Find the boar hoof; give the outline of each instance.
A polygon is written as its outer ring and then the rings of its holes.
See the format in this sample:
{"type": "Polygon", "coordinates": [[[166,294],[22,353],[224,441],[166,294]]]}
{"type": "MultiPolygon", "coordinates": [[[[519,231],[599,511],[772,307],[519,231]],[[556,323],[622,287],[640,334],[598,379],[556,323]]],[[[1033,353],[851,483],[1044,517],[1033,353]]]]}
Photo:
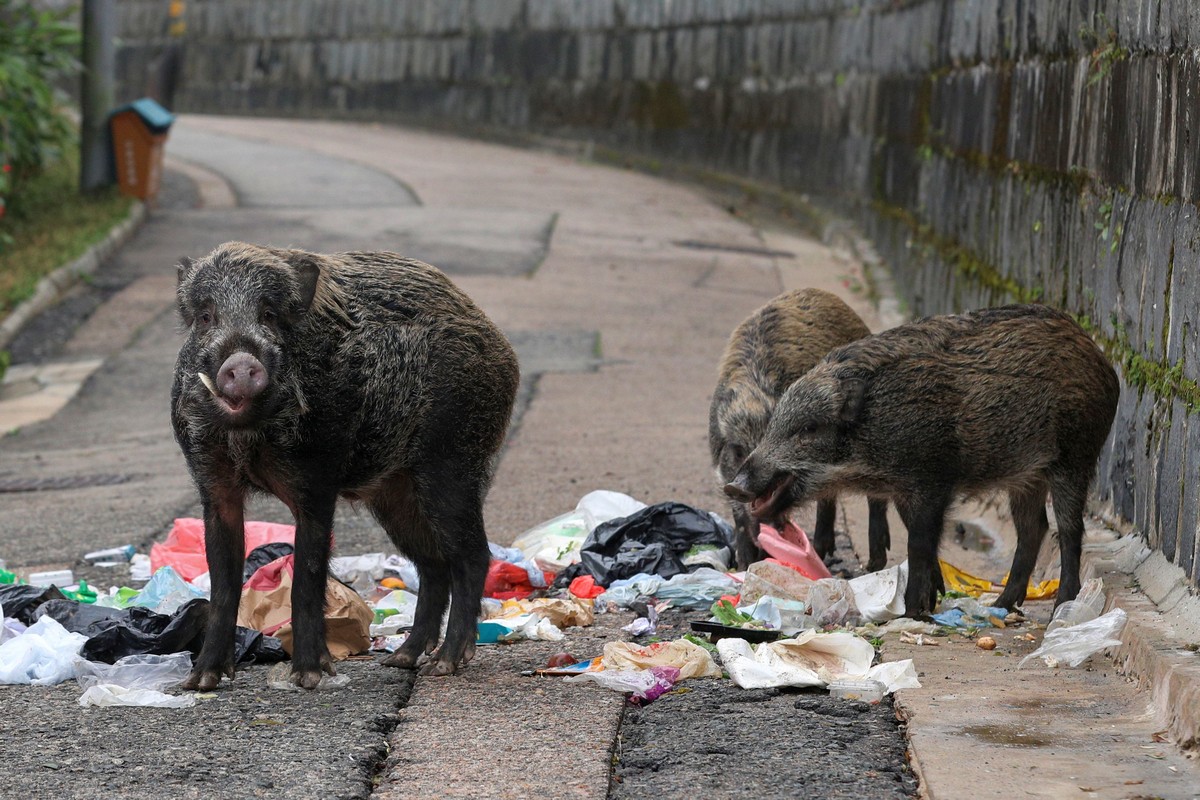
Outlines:
{"type": "Polygon", "coordinates": [[[223,675],[233,679],[235,674],[231,665],[221,669],[194,669],[181,684],[181,688],[187,690],[210,691],[218,687],[223,675]]]}
{"type": "Polygon", "coordinates": [[[322,679],[323,675],[321,670],[305,670],[303,671],[294,671],[291,675],[291,682],[297,686],[304,689],[311,690],[316,689],[322,679]]]}
{"type": "Polygon", "coordinates": [[[882,570],[886,564],[886,556],[883,557],[873,558],[869,560],[866,566],[866,572],[876,572],[882,570]]]}
{"type": "Polygon", "coordinates": [[[381,665],[403,669],[414,669],[420,656],[403,650],[398,650],[382,660],[381,665]]]}
{"type": "Polygon", "coordinates": [[[456,665],[452,661],[440,659],[431,660],[420,669],[420,674],[427,676],[446,676],[454,674],[456,670],[456,665]]]}

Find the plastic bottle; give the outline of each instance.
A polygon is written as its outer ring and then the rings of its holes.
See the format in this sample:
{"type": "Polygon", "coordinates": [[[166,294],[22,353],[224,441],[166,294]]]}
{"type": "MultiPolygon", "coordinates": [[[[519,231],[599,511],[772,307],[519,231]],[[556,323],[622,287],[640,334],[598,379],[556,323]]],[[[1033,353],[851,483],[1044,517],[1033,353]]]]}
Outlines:
{"type": "Polygon", "coordinates": [[[94,551],[85,554],[84,559],[90,562],[105,561],[130,561],[136,552],[136,548],[131,544],[123,546],[94,551]]]}

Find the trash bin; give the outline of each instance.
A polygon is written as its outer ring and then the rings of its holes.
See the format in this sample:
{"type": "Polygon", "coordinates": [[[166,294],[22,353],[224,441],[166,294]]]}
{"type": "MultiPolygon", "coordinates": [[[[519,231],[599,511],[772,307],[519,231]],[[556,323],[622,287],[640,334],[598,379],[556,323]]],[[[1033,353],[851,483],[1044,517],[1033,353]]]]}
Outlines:
{"type": "Polygon", "coordinates": [[[152,99],[142,98],[115,110],[110,117],[110,127],[119,188],[122,193],[143,200],[151,200],[157,195],[161,177],[163,152],[168,131],[175,117],[152,99]]]}

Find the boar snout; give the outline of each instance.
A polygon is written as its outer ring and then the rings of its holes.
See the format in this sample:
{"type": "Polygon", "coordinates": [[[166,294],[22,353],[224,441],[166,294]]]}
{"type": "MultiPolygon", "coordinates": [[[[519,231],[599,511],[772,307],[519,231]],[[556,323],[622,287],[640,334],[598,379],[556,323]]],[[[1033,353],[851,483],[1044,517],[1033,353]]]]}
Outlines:
{"type": "Polygon", "coordinates": [[[728,483],[723,488],[724,493],[730,498],[735,501],[743,503],[748,503],[754,499],[755,495],[748,487],[748,476],[743,469],[728,483]]]}
{"type": "Polygon", "coordinates": [[[258,359],[246,352],[238,352],[228,357],[219,369],[216,384],[222,397],[239,405],[260,395],[267,386],[268,378],[266,369],[258,359]]]}

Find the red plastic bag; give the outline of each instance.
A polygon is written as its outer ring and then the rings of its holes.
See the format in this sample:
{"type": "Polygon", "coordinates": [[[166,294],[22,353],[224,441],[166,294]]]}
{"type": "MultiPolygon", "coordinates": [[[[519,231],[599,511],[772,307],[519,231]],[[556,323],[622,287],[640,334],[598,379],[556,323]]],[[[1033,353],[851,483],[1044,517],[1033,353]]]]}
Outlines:
{"type": "MultiPolygon", "coordinates": [[[[150,553],[152,574],[163,566],[171,565],[184,580],[191,581],[209,571],[206,556],[203,520],[194,518],[178,518],[165,542],[152,544],[150,553]]],[[[251,521],[245,523],[245,556],[261,545],[274,542],[295,543],[295,528],[291,525],[251,521]]]]}
{"type": "MultiPolygon", "coordinates": [[[[485,583],[484,596],[504,600],[526,598],[535,591],[535,587],[530,583],[528,572],[524,568],[509,562],[493,559],[490,566],[485,583]]],[[[544,573],[548,584],[553,582],[554,576],[550,573],[544,573]]]]}
{"type": "Polygon", "coordinates": [[[783,530],[779,531],[768,525],[761,525],[758,541],[759,546],[777,560],[794,569],[812,580],[832,577],[824,562],[816,553],[804,531],[790,521],[783,530]]]}
{"type": "Polygon", "coordinates": [[[604,587],[597,585],[593,577],[589,575],[581,575],[572,580],[569,586],[569,592],[575,596],[584,599],[593,599],[606,591],[604,587]]]}

